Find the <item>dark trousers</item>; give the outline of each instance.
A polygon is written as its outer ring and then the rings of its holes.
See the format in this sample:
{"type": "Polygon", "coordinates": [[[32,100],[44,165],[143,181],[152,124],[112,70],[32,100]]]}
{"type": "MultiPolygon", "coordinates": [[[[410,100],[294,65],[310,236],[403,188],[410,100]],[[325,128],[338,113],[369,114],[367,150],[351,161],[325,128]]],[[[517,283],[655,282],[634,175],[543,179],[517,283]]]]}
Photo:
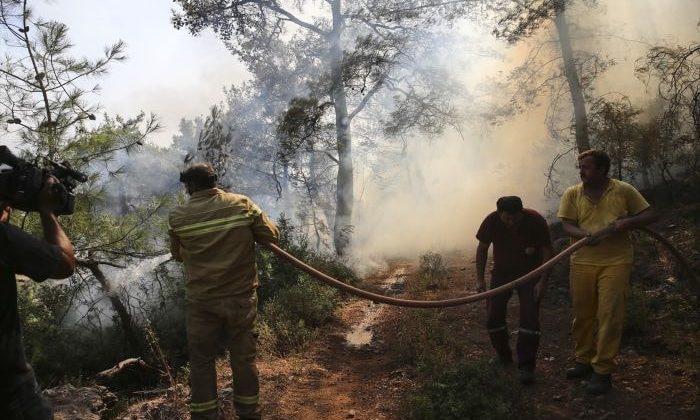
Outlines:
{"type": "Polygon", "coordinates": [[[11,394],[0,396],[0,419],[7,420],[49,420],[53,419],[52,411],[48,402],[42,397],[41,392],[37,383],[33,376],[30,380],[25,381],[20,385],[11,394]]]}
{"type": "MultiPolygon", "coordinates": [[[[539,345],[540,335],[539,312],[539,305],[535,302],[534,293],[535,282],[531,282],[517,288],[519,300],[519,325],[516,349],[519,368],[534,369],[536,362],[536,355],[539,345]]],[[[512,360],[512,354],[509,343],[509,335],[506,322],[507,306],[512,294],[512,290],[487,298],[487,328],[492,345],[501,361],[507,362],[512,360]]],[[[491,289],[513,281],[518,276],[499,276],[493,275],[491,282],[491,289]]]]}

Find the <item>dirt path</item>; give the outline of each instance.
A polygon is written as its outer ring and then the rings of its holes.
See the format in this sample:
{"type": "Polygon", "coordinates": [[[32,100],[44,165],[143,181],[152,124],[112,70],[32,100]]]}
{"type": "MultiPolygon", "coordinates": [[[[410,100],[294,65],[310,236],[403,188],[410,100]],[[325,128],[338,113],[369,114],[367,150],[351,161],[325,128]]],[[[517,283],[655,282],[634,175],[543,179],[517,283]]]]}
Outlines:
{"type": "MultiPolygon", "coordinates": [[[[403,391],[410,383],[406,366],[402,366],[379,333],[378,327],[390,317],[391,308],[351,297],[340,309],[337,321],[315,342],[308,346],[309,350],[294,356],[259,363],[261,375],[263,397],[266,402],[265,411],[269,419],[393,419],[397,410],[396,405],[403,391]]],[[[402,282],[404,274],[411,267],[395,265],[390,271],[365,280],[365,284],[373,285],[390,294],[394,288],[402,282]]]]}
{"type": "MultiPolygon", "coordinates": [[[[400,419],[400,397],[415,385],[412,376],[412,367],[402,363],[395,347],[396,318],[402,309],[376,305],[363,300],[349,299],[339,312],[339,320],[332,325],[304,352],[292,357],[260,362],[262,393],[268,419],[400,419]]],[[[570,314],[565,288],[552,284],[541,311],[543,335],[539,354],[536,384],[522,389],[526,399],[534,405],[539,418],[564,419],[576,418],[597,419],[694,419],[698,418],[698,373],[674,356],[650,350],[643,352],[624,348],[619,361],[621,368],[614,381],[615,390],[609,396],[593,398],[585,395],[583,383],[564,380],[563,372],[571,362],[570,314]]],[[[484,326],[485,306],[482,302],[445,310],[445,318],[457,336],[463,337],[463,356],[465,360],[480,360],[493,356],[484,326]]],[[[456,295],[464,293],[465,279],[473,279],[471,259],[463,254],[449,257],[449,286],[441,295],[456,295]]],[[[388,292],[396,287],[396,279],[413,271],[406,263],[392,266],[390,271],[364,281],[382,287],[388,292]]],[[[517,328],[517,298],[513,297],[509,310],[509,324],[512,332],[517,328]]]]}

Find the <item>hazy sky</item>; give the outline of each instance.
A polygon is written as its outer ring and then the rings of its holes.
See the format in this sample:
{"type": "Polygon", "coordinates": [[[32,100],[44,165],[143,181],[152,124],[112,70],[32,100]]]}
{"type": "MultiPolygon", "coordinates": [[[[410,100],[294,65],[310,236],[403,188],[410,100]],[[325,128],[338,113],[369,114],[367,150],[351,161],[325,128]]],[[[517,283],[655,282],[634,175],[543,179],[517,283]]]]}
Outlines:
{"type": "MultiPolygon", "coordinates": [[[[70,29],[69,35],[75,45],[74,54],[89,57],[101,56],[104,46],[121,39],[127,43],[128,61],[113,66],[110,74],[99,81],[103,89],[98,100],[109,114],[133,115],[139,111],[153,112],[160,116],[164,129],[152,139],[161,144],[169,143],[182,117],[191,118],[206,113],[210,106],[223,99],[223,88],[246,79],[246,70],[211,31],[194,38],[187,31],[175,30],[170,23],[173,0],[32,0],[32,4],[38,16],[66,23],[70,29]]],[[[602,14],[616,29],[610,32],[622,31],[649,39],[666,37],[680,39],[697,32],[695,24],[700,16],[700,1],[676,0],[661,3],[633,0],[604,1],[602,14]]],[[[468,79],[479,78],[478,70],[470,66],[468,79]]]]}
{"type": "Polygon", "coordinates": [[[177,129],[179,121],[182,117],[192,118],[198,115],[205,114],[210,106],[223,99],[223,88],[246,78],[246,71],[238,61],[210,31],[195,38],[186,31],[174,29],[170,21],[172,0],[59,0],[38,1],[30,1],[37,16],[65,23],[69,28],[69,37],[74,42],[74,55],[95,58],[103,54],[103,47],[121,39],[126,42],[129,60],[113,65],[109,74],[99,81],[102,91],[97,100],[108,114],[134,115],[140,111],[157,113],[165,128],[151,139],[157,143],[168,144],[177,129]]]}

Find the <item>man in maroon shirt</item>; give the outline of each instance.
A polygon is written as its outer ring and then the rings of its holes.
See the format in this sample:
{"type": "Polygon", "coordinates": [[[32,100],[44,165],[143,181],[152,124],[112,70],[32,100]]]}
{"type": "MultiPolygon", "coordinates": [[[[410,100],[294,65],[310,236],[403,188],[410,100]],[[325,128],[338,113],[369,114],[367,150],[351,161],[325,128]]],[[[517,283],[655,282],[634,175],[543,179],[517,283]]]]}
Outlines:
{"type": "MultiPolygon", "coordinates": [[[[479,228],[476,237],[479,242],[476,254],[477,292],[486,290],[485,271],[489,246],[493,242],[493,269],[490,285],[492,289],[510,282],[538,267],[553,256],[553,251],[547,223],[539,213],[531,209],[524,209],[521,199],[516,196],[500,197],[497,202],[497,210],[486,217],[479,228]]],[[[516,350],[521,384],[531,384],[534,380],[534,370],[540,335],[539,314],[539,304],[544,294],[549,273],[545,273],[536,284],[531,282],[517,288],[520,306],[520,318],[516,350]]],[[[512,364],[512,358],[506,321],[507,305],[513,292],[509,291],[492,297],[487,300],[487,326],[491,342],[497,354],[499,362],[505,365],[512,364]]]]}

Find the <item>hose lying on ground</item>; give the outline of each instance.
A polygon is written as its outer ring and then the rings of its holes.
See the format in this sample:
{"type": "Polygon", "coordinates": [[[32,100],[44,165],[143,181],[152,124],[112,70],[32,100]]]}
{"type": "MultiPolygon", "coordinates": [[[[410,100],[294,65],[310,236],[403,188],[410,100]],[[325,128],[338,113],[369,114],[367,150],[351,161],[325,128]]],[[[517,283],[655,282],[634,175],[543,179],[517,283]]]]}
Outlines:
{"type": "MultiPolygon", "coordinates": [[[[403,299],[381,295],[357,288],[334,278],[306,264],[282,249],[278,245],[271,243],[262,244],[275,254],[302,271],[331,286],[354,295],[379,303],[397,306],[417,308],[439,308],[455,306],[471,303],[485,299],[491,296],[511,290],[523,284],[534,280],[540,277],[542,273],[552,268],[556,263],[565,258],[580,248],[613,232],[612,225],[594,233],[574,243],[534,270],[505,285],[476,294],[455,298],[431,301],[403,299]]],[[[663,236],[647,228],[640,228],[642,232],[656,239],[669,249],[681,264],[696,289],[700,289],[697,277],[689,263],[675,247],[663,236]]]]}

